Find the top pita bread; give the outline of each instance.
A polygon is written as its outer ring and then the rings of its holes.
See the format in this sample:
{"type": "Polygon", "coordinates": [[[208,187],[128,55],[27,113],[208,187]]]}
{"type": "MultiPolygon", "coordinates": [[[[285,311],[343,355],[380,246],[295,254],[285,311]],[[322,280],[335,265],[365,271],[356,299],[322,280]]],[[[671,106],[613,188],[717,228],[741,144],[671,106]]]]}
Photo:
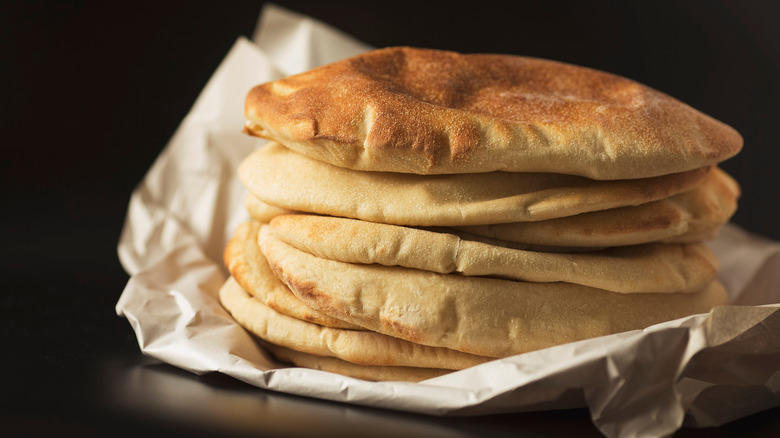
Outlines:
{"type": "Polygon", "coordinates": [[[713,164],[735,155],[742,148],[742,138],[734,129],[667,95],[630,80],[596,70],[545,60],[506,55],[470,54],[400,47],[373,51],[253,88],[246,98],[247,133],[275,140],[304,155],[351,169],[428,174],[488,172],[498,170],[517,172],[549,172],[580,175],[596,179],[630,179],[676,173],[713,164]]]}

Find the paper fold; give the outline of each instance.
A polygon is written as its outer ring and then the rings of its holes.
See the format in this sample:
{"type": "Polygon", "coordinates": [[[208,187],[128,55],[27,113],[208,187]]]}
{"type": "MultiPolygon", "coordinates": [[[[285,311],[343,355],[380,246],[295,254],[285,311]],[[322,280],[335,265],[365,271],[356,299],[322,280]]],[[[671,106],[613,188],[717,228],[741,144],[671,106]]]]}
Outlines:
{"type": "Polygon", "coordinates": [[[117,313],[130,321],[143,353],[197,374],[218,371],[262,388],[331,400],[438,415],[472,415],[588,406],[597,427],[608,436],[660,436],[672,434],[682,423],[699,426],[718,425],[780,403],[780,254],[780,245],[729,225],[711,246],[721,260],[720,278],[738,306],[718,308],[708,315],[697,315],[636,331],[582,341],[499,360],[420,383],[368,382],[309,369],[279,367],[219,305],[217,291],[228,275],[222,264],[222,249],[237,225],[248,218],[243,206],[244,191],[234,174],[239,162],[264,141],[242,135],[244,97],[251,86],[368,50],[367,46],[313,19],[272,6],[264,7],[254,41],[239,39],[225,58],[170,141],[133,194],[118,249],[121,262],[131,277],[117,304],[117,313]]]}

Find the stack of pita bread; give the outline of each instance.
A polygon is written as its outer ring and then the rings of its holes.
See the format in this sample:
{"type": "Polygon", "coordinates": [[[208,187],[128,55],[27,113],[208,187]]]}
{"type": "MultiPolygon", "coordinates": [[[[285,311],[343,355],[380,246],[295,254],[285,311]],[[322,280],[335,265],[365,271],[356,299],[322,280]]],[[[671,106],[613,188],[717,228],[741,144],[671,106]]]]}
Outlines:
{"type": "Polygon", "coordinates": [[[602,335],[642,328],[728,303],[724,288],[716,281],[717,261],[703,241],[713,238],[735,211],[739,185],[716,165],[740,151],[743,140],[734,129],[666,95],[625,78],[557,62],[516,56],[464,54],[402,47],[377,50],[253,88],[246,99],[247,133],[272,140],[244,160],[237,173],[249,193],[245,203],[252,220],[239,227],[224,253],[231,276],[220,292],[221,302],[278,360],[373,380],[420,380],[507,356],[602,335]]]}

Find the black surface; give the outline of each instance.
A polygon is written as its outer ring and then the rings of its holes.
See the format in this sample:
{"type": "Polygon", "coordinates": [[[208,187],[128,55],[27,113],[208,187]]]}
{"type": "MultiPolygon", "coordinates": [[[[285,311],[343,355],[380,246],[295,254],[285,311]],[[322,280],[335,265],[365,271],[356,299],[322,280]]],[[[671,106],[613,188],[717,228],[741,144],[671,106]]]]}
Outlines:
{"type": "MultiPolygon", "coordinates": [[[[117,259],[115,250],[130,193],[159,153],[224,55],[239,35],[250,36],[263,2],[131,2],[28,1],[0,3],[0,100],[2,107],[0,173],[2,188],[0,211],[2,286],[0,297],[0,436],[104,436],[173,435],[344,436],[371,433],[416,436],[597,436],[585,410],[515,414],[467,419],[440,419],[328,403],[257,390],[220,375],[197,377],[141,356],[127,321],[116,317],[113,309],[127,279],[117,259]]],[[[276,3],[318,18],[374,46],[409,45],[466,51],[512,53],[558,59],[625,75],[668,93],[736,127],[746,139],[743,153],[723,165],[743,185],[744,195],[735,222],[756,233],[780,239],[780,185],[775,170],[780,164],[778,145],[780,41],[780,1],[697,1],[667,2],[519,2],[508,10],[499,3],[481,1],[464,8],[449,2],[354,2],[284,1],[276,3]]],[[[780,410],[773,409],[713,430],[682,429],[678,436],[778,436],[780,410]]]]}

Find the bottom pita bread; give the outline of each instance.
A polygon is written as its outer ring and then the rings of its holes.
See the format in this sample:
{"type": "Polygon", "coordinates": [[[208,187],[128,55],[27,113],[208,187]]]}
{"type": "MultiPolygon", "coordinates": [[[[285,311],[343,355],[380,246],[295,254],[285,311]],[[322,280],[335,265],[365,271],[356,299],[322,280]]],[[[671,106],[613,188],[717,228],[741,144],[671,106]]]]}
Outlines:
{"type": "Polygon", "coordinates": [[[373,366],[359,365],[331,357],[319,356],[303,353],[263,341],[263,346],[275,356],[278,360],[302,367],[321,370],[366,380],[377,381],[403,381],[418,382],[452,372],[452,370],[429,368],[390,366],[373,366]]]}

